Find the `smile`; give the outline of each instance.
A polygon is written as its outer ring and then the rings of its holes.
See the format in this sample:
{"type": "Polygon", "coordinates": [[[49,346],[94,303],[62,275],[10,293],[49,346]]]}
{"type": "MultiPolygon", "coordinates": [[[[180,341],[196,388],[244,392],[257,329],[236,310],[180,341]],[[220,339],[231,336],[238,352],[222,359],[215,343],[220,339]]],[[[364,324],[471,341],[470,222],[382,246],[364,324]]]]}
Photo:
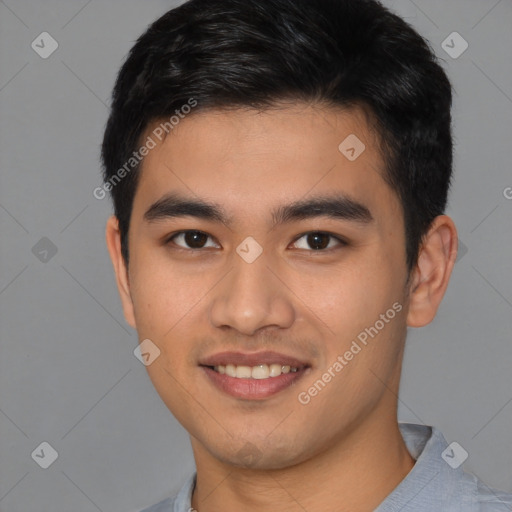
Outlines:
{"type": "Polygon", "coordinates": [[[246,353],[234,352],[222,352],[204,359],[200,362],[199,366],[207,376],[209,382],[219,391],[232,397],[249,400],[262,400],[283,391],[292,385],[311,369],[309,364],[290,356],[273,352],[246,353]]]}
{"type": "Polygon", "coordinates": [[[255,379],[259,380],[278,377],[283,374],[298,372],[298,367],[292,367],[289,365],[283,365],[276,363],[272,364],[260,364],[255,366],[235,365],[234,364],[220,365],[213,367],[214,370],[220,374],[225,374],[231,377],[241,379],[255,379]]]}

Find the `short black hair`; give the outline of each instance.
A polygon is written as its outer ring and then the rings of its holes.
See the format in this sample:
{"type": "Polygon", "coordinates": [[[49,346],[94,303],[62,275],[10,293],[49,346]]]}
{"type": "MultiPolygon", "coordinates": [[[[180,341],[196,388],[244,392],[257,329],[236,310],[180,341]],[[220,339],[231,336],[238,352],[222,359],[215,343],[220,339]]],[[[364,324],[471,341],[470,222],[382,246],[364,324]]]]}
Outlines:
{"type": "Polygon", "coordinates": [[[347,108],[359,106],[370,112],[379,137],[386,168],[384,178],[397,194],[402,205],[405,225],[407,267],[409,272],[415,266],[423,238],[435,217],[444,213],[452,174],[451,85],[428,42],[400,17],[373,0],[189,0],[156,20],[135,43],[119,72],[113,91],[111,112],[106,126],[102,147],[104,179],[113,198],[114,212],[119,221],[123,257],[128,265],[128,232],[140,165],[131,158],[141,143],[141,138],[151,122],[172,116],[193,100],[196,105],[193,113],[210,109],[241,108],[269,109],[283,101],[318,103],[347,108]],[[128,161],[133,162],[133,169],[118,174],[128,161]]]}

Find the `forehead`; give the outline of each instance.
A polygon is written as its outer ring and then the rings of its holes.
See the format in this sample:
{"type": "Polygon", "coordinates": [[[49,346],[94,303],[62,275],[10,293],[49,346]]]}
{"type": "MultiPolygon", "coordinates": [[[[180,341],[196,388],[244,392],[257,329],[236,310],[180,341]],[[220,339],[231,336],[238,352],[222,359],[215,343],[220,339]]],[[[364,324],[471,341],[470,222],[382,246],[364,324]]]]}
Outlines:
{"type": "Polygon", "coordinates": [[[257,211],[261,213],[292,199],[296,201],[312,195],[338,191],[383,211],[398,206],[397,197],[383,178],[385,163],[379,147],[379,138],[371,125],[367,113],[360,109],[343,110],[319,106],[294,104],[261,111],[247,109],[203,111],[186,116],[162,137],[161,121],[155,121],[147,128],[144,138],[151,137],[155,146],[145,157],[141,167],[141,174],[134,204],[134,211],[156,201],[165,194],[172,193],[211,200],[226,205],[226,209],[234,214],[249,215],[257,211]]]}

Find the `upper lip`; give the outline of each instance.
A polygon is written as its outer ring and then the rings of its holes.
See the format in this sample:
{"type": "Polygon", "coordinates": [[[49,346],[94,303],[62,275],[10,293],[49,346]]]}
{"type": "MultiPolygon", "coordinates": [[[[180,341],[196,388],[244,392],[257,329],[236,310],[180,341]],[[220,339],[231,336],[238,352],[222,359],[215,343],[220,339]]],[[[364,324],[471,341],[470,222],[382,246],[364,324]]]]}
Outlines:
{"type": "Polygon", "coordinates": [[[230,351],[226,351],[217,353],[202,359],[199,364],[202,366],[215,366],[231,364],[235,365],[254,366],[262,364],[275,364],[288,365],[292,367],[302,368],[309,365],[303,361],[291,356],[271,351],[266,351],[251,353],[236,352],[230,351]]]}

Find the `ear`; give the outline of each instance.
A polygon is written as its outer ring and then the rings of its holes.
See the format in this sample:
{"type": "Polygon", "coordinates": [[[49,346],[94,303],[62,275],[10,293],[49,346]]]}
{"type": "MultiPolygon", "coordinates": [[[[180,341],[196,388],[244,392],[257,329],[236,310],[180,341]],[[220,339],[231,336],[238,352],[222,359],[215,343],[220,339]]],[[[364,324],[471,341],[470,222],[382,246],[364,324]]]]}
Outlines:
{"type": "Polygon", "coordinates": [[[453,220],[444,214],[435,218],[421,245],[417,264],[413,271],[409,293],[409,307],[407,319],[407,325],[411,327],[421,327],[430,323],[433,319],[444,295],[456,260],[458,245],[457,231],[453,220]]]}
{"type": "Polygon", "coordinates": [[[116,216],[111,216],[108,220],[106,226],[106,243],[115,272],[117,285],[121,300],[125,318],[128,324],[136,330],[136,326],[133,303],[130,292],[129,280],[127,267],[121,252],[121,239],[118,220],[116,216]]]}

